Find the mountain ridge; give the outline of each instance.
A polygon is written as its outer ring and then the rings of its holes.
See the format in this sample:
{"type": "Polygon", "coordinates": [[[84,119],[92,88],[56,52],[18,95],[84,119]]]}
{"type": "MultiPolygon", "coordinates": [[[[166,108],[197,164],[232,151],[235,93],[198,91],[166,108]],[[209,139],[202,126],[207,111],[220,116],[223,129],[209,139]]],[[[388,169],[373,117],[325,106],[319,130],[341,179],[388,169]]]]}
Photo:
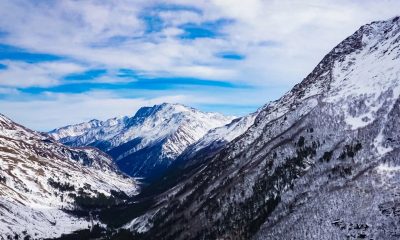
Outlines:
{"type": "Polygon", "coordinates": [[[178,104],[163,103],[152,107],[143,107],[138,110],[136,114],[132,117],[115,118],[101,122],[95,122],[95,124],[85,123],[65,127],[54,130],[48,133],[55,139],[68,145],[77,146],[83,146],[88,145],[96,147],[111,155],[120,168],[125,172],[132,176],[139,177],[144,177],[150,179],[159,175],[169,166],[174,159],[178,156],[190,145],[198,140],[211,129],[224,125],[232,120],[234,117],[226,117],[217,113],[208,113],[199,111],[193,108],[178,104]]]}

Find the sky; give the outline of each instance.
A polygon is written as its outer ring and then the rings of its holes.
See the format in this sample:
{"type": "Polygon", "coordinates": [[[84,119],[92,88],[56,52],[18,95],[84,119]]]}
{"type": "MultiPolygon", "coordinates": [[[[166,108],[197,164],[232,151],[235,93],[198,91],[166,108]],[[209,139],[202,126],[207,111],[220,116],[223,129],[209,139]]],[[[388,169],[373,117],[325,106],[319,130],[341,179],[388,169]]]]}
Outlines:
{"type": "Polygon", "coordinates": [[[380,0],[211,0],[184,1],[180,0],[163,1],[143,0],[94,1],[50,0],[0,0],[0,112],[20,123],[36,130],[44,131],[70,124],[96,119],[102,120],[117,116],[132,115],[142,106],[149,106],[165,102],[180,103],[206,111],[215,111],[230,115],[241,116],[254,111],[268,102],[277,99],[305,77],[332,48],[363,25],[376,20],[385,20],[400,14],[400,1],[380,0]]]}

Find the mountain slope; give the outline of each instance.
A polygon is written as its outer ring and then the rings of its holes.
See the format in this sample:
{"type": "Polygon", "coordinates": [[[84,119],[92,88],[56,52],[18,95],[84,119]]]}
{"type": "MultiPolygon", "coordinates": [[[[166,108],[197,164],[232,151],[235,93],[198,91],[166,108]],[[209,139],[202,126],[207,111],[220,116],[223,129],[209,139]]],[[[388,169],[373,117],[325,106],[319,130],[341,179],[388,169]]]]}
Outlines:
{"type": "Polygon", "coordinates": [[[69,126],[51,131],[50,135],[61,142],[73,146],[95,146],[111,155],[119,167],[125,172],[132,176],[150,179],[159,175],[169,166],[174,159],[178,156],[191,144],[195,142],[199,139],[211,129],[224,125],[231,121],[234,118],[225,116],[215,113],[205,113],[192,108],[177,104],[170,104],[164,103],[164,104],[141,108],[133,117],[111,119],[103,122],[95,120],[85,123],[69,126]]]}
{"type": "Polygon", "coordinates": [[[216,154],[220,150],[230,142],[242,134],[253,124],[258,112],[257,112],[232,120],[232,122],[224,126],[212,129],[196,142],[186,148],[186,150],[173,161],[164,174],[159,178],[143,188],[139,196],[140,197],[159,194],[167,190],[197,172],[209,158],[216,154]]]}
{"type": "Polygon", "coordinates": [[[196,142],[191,145],[181,154],[180,158],[184,159],[187,164],[193,164],[194,162],[189,159],[196,158],[203,158],[216,152],[222,148],[227,144],[242,134],[253,124],[258,113],[258,110],[257,112],[235,119],[227,125],[215,128],[211,130],[200,139],[196,142]]]}
{"type": "Polygon", "coordinates": [[[355,239],[363,238],[382,239],[397,239],[400,231],[397,209],[400,205],[398,182],[400,171],[399,153],[400,149],[400,107],[400,21],[397,17],[387,21],[375,22],[364,26],[333,49],[304,80],[281,98],[264,106],[260,111],[254,123],[247,131],[205,162],[199,171],[174,188],[156,198],[157,202],[152,209],[125,226],[134,231],[143,232],[146,237],[165,239],[261,239],[355,239]]]}
{"type": "Polygon", "coordinates": [[[78,218],[62,210],[72,210],[87,207],[91,204],[104,204],[100,200],[110,201],[118,199],[113,195],[132,195],[137,193],[137,185],[135,180],[123,175],[118,171],[109,157],[94,148],[70,148],[56,142],[47,136],[27,129],[13,122],[1,114],[0,117],[0,238],[13,237],[17,233],[21,238],[28,235],[34,239],[38,238],[57,237],[64,233],[68,233],[80,229],[87,228],[90,223],[88,219],[78,218]]]}

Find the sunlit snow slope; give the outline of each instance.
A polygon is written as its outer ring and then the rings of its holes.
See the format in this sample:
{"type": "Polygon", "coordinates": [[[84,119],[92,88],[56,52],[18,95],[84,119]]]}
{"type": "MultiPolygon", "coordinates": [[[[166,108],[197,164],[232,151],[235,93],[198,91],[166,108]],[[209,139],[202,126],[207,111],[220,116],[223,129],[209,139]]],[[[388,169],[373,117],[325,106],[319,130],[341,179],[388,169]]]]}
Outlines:
{"type": "Polygon", "coordinates": [[[110,158],[98,150],[90,148],[73,148],[67,147],[42,134],[30,130],[13,122],[4,116],[0,114],[0,239],[17,234],[22,238],[28,235],[32,238],[43,238],[60,236],[61,234],[88,227],[89,223],[87,219],[80,219],[65,213],[60,209],[67,209],[71,210],[77,207],[76,199],[80,197],[87,197],[110,196],[114,193],[123,192],[128,195],[134,195],[137,191],[137,186],[135,180],[123,175],[117,170],[110,158]]]}

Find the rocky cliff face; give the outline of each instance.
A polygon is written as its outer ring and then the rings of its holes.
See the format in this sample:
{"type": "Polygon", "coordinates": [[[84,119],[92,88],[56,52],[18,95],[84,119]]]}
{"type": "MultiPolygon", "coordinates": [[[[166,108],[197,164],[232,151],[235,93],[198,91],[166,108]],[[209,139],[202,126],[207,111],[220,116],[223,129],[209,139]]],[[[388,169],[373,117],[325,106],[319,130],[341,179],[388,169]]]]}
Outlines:
{"type": "Polygon", "coordinates": [[[215,113],[205,113],[192,108],[177,104],[170,104],[164,103],[164,104],[141,108],[133,117],[115,118],[103,122],[95,120],[85,123],[65,127],[51,131],[50,135],[61,142],[73,146],[92,146],[97,147],[111,155],[121,170],[132,176],[150,179],[157,177],[164,172],[167,167],[190,145],[198,140],[211,129],[224,125],[230,122],[234,118],[215,113]]]}
{"type": "Polygon", "coordinates": [[[90,223],[89,219],[80,218],[68,213],[69,211],[89,207],[98,207],[118,201],[122,202],[121,196],[129,197],[137,193],[138,188],[135,180],[122,174],[115,166],[110,158],[103,153],[93,148],[73,148],[67,147],[42,134],[30,130],[13,122],[1,114],[0,117],[0,238],[14,237],[16,233],[22,239],[23,237],[37,239],[57,237],[64,233],[68,233],[75,230],[87,228],[90,223]]]}
{"type": "Polygon", "coordinates": [[[143,232],[145,237],[164,239],[274,239],[338,239],[349,238],[396,239],[400,236],[398,210],[400,201],[398,183],[400,171],[399,153],[400,149],[400,115],[400,21],[398,17],[387,21],[374,22],[364,26],[333,49],[304,80],[281,98],[264,106],[249,129],[205,162],[199,170],[172,189],[156,198],[157,202],[152,209],[125,226],[133,231],[143,232]]]}

